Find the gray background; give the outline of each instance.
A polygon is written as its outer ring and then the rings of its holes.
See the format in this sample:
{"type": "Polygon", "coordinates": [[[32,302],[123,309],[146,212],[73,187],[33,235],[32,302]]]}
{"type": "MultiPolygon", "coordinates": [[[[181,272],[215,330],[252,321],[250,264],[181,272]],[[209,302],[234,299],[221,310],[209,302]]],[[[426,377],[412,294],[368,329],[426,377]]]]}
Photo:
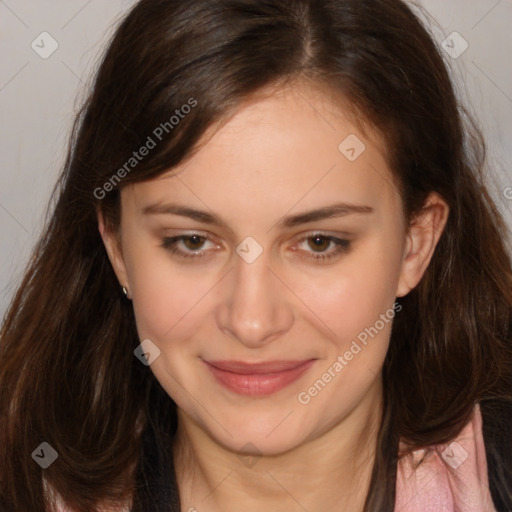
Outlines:
{"type": "MultiPolygon", "coordinates": [[[[0,0],[0,111],[0,159],[0,317],[3,315],[19,281],[43,222],[46,205],[64,159],[67,139],[73,118],[91,82],[91,74],[117,21],[134,2],[130,0],[0,0]],[[58,43],[57,51],[44,60],[30,46],[42,32],[48,32],[58,43]]],[[[462,48],[463,41],[450,39],[450,34],[457,31],[469,46],[465,52],[456,58],[445,53],[458,85],[460,96],[475,114],[487,138],[493,172],[489,175],[489,186],[508,223],[512,227],[512,148],[511,140],[512,118],[512,37],[510,31],[512,19],[512,0],[422,0],[421,4],[437,23],[430,28],[440,45],[445,39],[456,50],[462,48]]],[[[50,48],[46,39],[45,48],[50,48]]]]}

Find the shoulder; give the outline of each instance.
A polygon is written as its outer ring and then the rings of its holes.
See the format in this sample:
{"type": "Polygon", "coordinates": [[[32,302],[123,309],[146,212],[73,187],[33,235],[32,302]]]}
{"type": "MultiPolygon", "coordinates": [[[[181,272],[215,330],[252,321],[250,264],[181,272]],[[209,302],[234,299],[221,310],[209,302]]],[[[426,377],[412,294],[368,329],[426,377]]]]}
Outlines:
{"type": "Polygon", "coordinates": [[[483,426],[480,405],[476,404],[469,421],[457,437],[451,443],[436,445],[413,453],[400,459],[397,466],[396,498],[395,509],[404,512],[446,512],[456,510],[460,512],[498,512],[494,505],[489,486],[486,450],[483,434],[483,426]]]}

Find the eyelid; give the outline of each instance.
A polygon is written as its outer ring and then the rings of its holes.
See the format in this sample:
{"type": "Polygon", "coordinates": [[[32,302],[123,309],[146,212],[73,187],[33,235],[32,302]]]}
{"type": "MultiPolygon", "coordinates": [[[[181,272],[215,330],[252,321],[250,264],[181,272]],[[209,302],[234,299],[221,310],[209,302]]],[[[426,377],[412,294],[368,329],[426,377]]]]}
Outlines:
{"type": "Polygon", "coordinates": [[[301,240],[315,236],[322,236],[328,238],[342,239],[344,240],[351,241],[354,235],[348,232],[332,232],[328,230],[316,229],[318,230],[311,230],[299,235],[297,235],[299,240],[301,240]]]}
{"type": "MultiPolygon", "coordinates": [[[[206,244],[208,242],[218,247],[223,245],[216,241],[216,238],[209,233],[201,231],[192,231],[188,232],[180,231],[177,235],[172,234],[167,236],[162,236],[162,245],[174,243],[175,246],[179,242],[183,241],[183,239],[190,238],[195,236],[205,239],[204,243],[206,244]]],[[[197,249],[197,252],[209,252],[202,249],[197,249]]],[[[195,251],[186,251],[193,255],[195,251]]]]}
{"type": "Polygon", "coordinates": [[[215,236],[208,232],[199,230],[190,230],[186,231],[178,230],[174,230],[176,231],[171,233],[162,235],[161,240],[179,239],[196,236],[204,238],[209,242],[213,243],[218,246],[222,245],[215,236]]]}

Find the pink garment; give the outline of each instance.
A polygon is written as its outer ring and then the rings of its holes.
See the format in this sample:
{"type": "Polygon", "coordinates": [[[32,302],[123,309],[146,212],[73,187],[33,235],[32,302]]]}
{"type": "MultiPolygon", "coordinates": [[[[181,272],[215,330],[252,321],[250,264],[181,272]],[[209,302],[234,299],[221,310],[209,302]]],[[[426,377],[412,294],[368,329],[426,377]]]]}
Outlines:
{"type": "MultiPolygon", "coordinates": [[[[447,445],[435,445],[432,451],[418,450],[398,461],[397,471],[395,512],[497,512],[493,504],[488,485],[487,466],[482,427],[482,419],[479,405],[476,404],[471,419],[457,438],[447,445]]],[[[67,508],[57,496],[57,512],[68,512],[67,508]]],[[[128,512],[128,508],[119,510],[128,512]]]]}
{"type": "Polygon", "coordinates": [[[456,439],[447,444],[434,446],[432,450],[418,450],[399,460],[397,470],[395,512],[496,512],[490,492],[487,474],[487,465],[482,428],[482,419],[479,405],[476,404],[470,420],[456,439]]]}

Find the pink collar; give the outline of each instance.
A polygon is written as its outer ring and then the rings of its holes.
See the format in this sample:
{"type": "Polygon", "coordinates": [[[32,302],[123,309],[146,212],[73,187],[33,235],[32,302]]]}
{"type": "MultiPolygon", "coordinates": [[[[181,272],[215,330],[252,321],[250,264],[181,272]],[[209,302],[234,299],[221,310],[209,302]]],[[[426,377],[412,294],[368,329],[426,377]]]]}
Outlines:
{"type": "Polygon", "coordinates": [[[397,470],[395,512],[496,512],[489,489],[486,455],[482,430],[482,419],[479,405],[476,404],[470,420],[458,436],[451,443],[433,446],[430,450],[424,449],[418,450],[399,460],[397,470]]]}

